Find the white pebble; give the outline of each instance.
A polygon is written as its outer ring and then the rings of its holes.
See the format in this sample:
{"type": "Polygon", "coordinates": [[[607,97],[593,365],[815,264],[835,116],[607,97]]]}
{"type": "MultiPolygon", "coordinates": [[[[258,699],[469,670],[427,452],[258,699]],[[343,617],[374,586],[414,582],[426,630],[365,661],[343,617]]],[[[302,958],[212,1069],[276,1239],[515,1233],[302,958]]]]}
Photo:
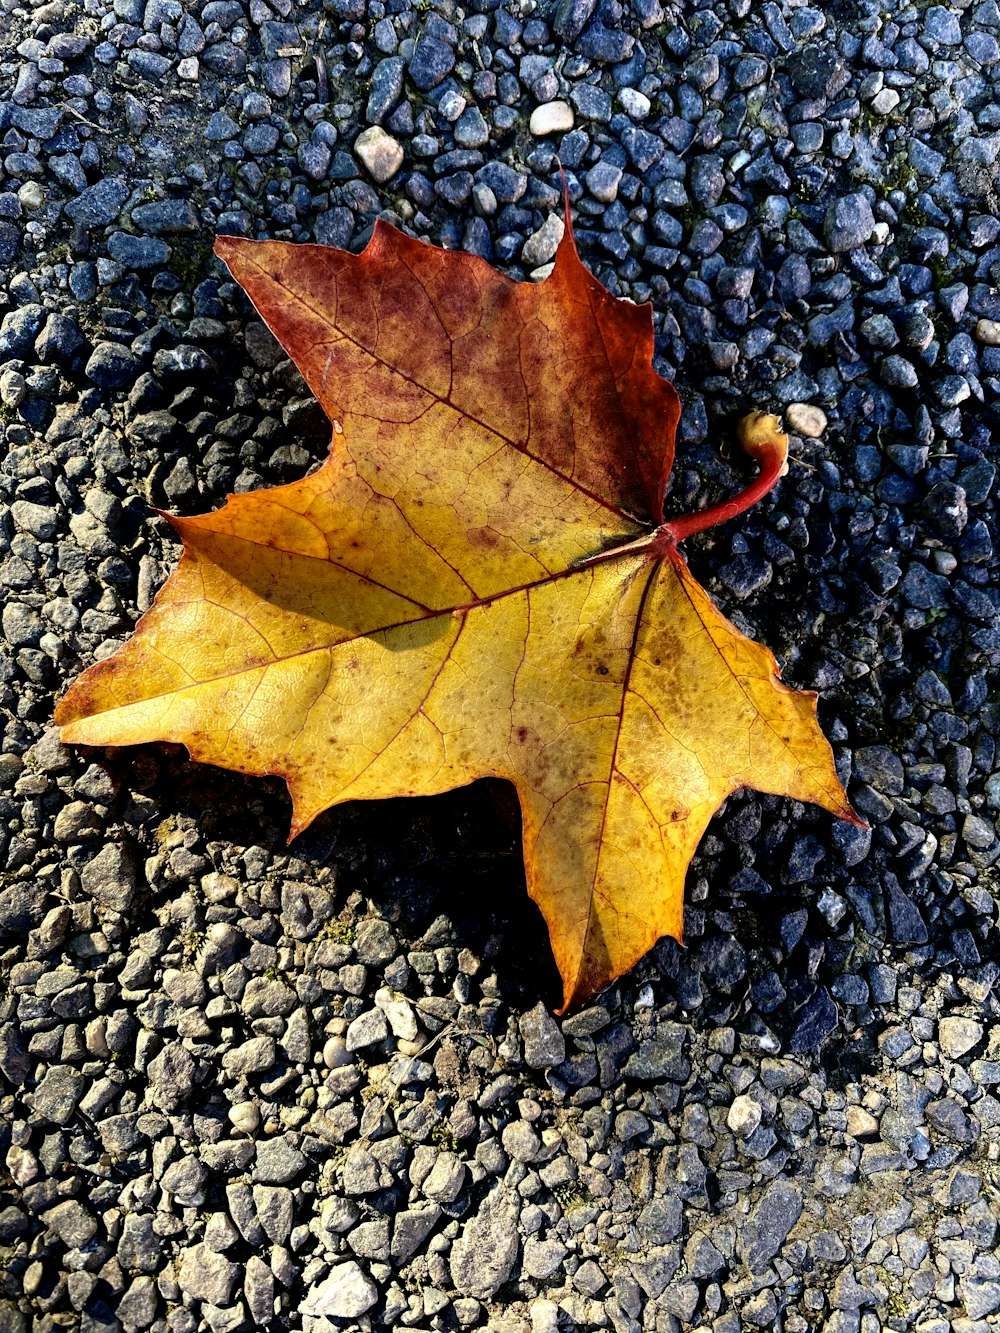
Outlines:
{"type": "Polygon", "coordinates": [[[354,148],[357,155],[373,179],[380,184],[389,181],[402,166],[404,159],[404,150],[396,140],[379,126],[372,126],[362,132],[355,141],[354,148]]]}
{"type": "Polygon", "coordinates": [[[393,992],[388,987],[382,987],[375,994],[375,1003],[385,1016],[395,1037],[410,1042],[416,1041],[419,1031],[417,1021],[410,1003],[403,997],[393,992]]]}
{"type": "Polygon", "coordinates": [[[378,1300],[378,1290],[375,1284],[353,1259],[332,1268],[326,1279],[308,1290],[301,1306],[301,1314],[321,1319],[326,1327],[330,1326],[323,1316],[331,1316],[338,1319],[356,1319],[371,1307],[378,1300]]]}
{"type": "Polygon", "coordinates": [[[30,212],[38,210],[44,202],[44,191],[41,185],[35,181],[28,181],[18,189],[18,197],[23,208],[30,212]]]}
{"type": "Polygon", "coordinates": [[[495,194],[491,188],[484,184],[478,184],[473,187],[472,197],[475,210],[481,216],[493,216],[497,211],[498,204],[495,194]]]}
{"type": "Polygon", "coordinates": [[[542,282],[550,276],[554,269],[554,262],[550,262],[533,269],[528,275],[530,280],[534,282],[542,282]]]}
{"type": "Polygon", "coordinates": [[[818,407],[811,404],[798,402],[789,404],[784,412],[785,424],[790,432],[808,438],[820,438],[827,427],[828,421],[826,414],[818,407]]]}
{"type": "Polygon", "coordinates": [[[977,323],[975,330],[976,339],[981,343],[988,346],[1000,346],[1000,321],[984,318],[980,318],[977,323]]]}
{"type": "Polygon", "coordinates": [[[27,391],[25,378],[20,372],[13,369],[7,369],[0,376],[0,400],[6,407],[17,407],[25,398],[27,391]]]}
{"type": "Polygon", "coordinates": [[[960,1016],[950,1016],[940,1020],[938,1028],[938,1042],[942,1052],[949,1059],[956,1060],[976,1046],[982,1038],[984,1030],[980,1023],[972,1019],[960,1016]]]}
{"type": "Polygon", "coordinates": [[[637,121],[645,119],[651,112],[651,102],[649,98],[636,89],[629,87],[623,87],[618,94],[620,104],[630,118],[637,121]]]}
{"type": "Polygon", "coordinates": [[[455,90],[449,90],[440,100],[438,104],[438,111],[441,116],[451,124],[458,119],[466,108],[467,103],[465,98],[455,90]]]}
{"type": "Polygon", "coordinates": [[[87,1023],[85,1031],[85,1044],[89,1053],[102,1058],[107,1058],[112,1054],[107,1042],[107,1020],[105,1016],[101,1015],[87,1023]]]}
{"type": "Polygon", "coordinates": [[[32,1183],[39,1173],[37,1160],[32,1152],[23,1147],[13,1146],[8,1149],[5,1160],[10,1175],[15,1184],[22,1188],[32,1183]]]}
{"type": "Polygon", "coordinates": [[[529,122],[530,133],[536,137],[543,137],[547,135],[569,131],[573,128],[574,118],[572,108],[565,101],[558,100],[538,105],[532,113],[529,122]]]}
{"type": "Polygon", "coordinates": [[[553,1301],[544,1298],[540,1298],[533,1301],[529,1310],[531,1321],[531,1333],[557,1333],[558,1328],[559,1306],[553,1301]]]}
{"type": "Polygon", "coordinates": [[[894,90],[890,88],[883,88],[872,100],[871,105],[874,111],[881,115],[889,114],[897,107],[900,101],[900,95],[894,90]]]}
{"type": "Polygon", "coordinates": [[[253,1135],[259,1127],[261,1118],[259,1110],[255,1103],[247,1101],[232,1106],[228,1114],[231,1122],[236,1130],[248,1135],[253,1135]]]}
{"type": "Polygon", "coordinates": [[[879,1122],[871,1112],[861,1106],[851,1105],[846,1108],[846,1131],[848,1135],[854,1138],[868,1137],[878,1132],[879,1122]]]}
{"type": "Polygon", "coordinates": [[[565,223],[559,213],[553,212],[546,219],[541,228],[529,237],[524,243],[521,256],[524,263],[532,268],[549,263],[554,257],[565,230],[565,223]]]}
{"type": "Polygon", "coordinates": [[[762,1118],[762,1108],[755,1100],[746,1094],[741,1094],[735,1098],[730,1107],[727,1116],[727,1124],[730,1130],[739,1138],[744,1139],[750,1137],[759,1126],[762,1118]]]}
{"type": "Polygon", "coordinates": [[[323,1049],[323,1059],[328,1068],[337,1068],[351,1063],[352,1057],[347,1048],[345,1038],[336,1035],[329,1038],[325,1043],[323,1049]]]}

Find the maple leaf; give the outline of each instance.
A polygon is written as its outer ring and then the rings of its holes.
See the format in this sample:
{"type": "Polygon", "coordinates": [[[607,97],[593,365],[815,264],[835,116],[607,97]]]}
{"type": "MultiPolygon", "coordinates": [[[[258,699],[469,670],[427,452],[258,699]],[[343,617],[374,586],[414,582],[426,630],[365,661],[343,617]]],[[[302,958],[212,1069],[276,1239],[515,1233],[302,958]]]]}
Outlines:
{"type": "Polygon", "coordinates": [[[654,371],[652,311],[612,297],[580,262],[568,223],[551,275],[538,285],[508,280],[475,256],[435,249],[378,221],[365,252],[221,237],[215,248],[300,370],[335,426],[330,456],[312,476],[283,487],[233,497],[215,514],[169,519],[185,545],[180,563],[125,647],[81,675],[56,710],[64,742],[111,746],[159,740],[183,743],[193,758],[245,773],[283,776],[293,799],[292,837],[332,804],[354,799],[437,793],[488,775],[512,780],[520,798],[527,887],[546,918],[568,1008],[624,972],[664,934],[680,939],[685,871],[709,821],[727,795],[744,786],[816,803],[856,823],[815,716],[815,695],[781,685],[773,655],[730,625],[689,572],[677,542],[746,508],[773,485],[785,467],[787,443],[772,417],[749,418],[742,441],[761,467],[757,480],[729,503],[664,524],[662,506],[680,408],[674,388],[654,371]]]}

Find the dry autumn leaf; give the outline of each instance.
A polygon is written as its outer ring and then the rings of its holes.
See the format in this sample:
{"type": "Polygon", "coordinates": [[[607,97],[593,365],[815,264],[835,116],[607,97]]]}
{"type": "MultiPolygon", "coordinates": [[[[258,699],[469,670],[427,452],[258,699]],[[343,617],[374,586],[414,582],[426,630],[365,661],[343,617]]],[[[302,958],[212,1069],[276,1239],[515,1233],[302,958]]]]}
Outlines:
{"type": "Polygon", "coordinates": [[[327,807],[347,800],[440,792],[488,775],[510,779],[520,795],[527,887],[546,919],[569,1008],[627,970],[663,935],[681,936],[684,873],[706,826],[726,795],[743,786],[810,801],[856,823],[816,720],[815,695],[782,686],[772,654],[729,624],[689,572],[677,542],[740,511],[769,490],[784,469],[787,445],[772,417],[750,418],[742,442],[759,464],[758,479],[730,503],[664,524],[662,507],[679,410],[675,389],[654,371],[652,312],[612,297],[581,264],[568,225],[551,275],[538,285],[508,280],[475,256],[432,248],[380,222],[361,256],[318,246],[219,238],[216,249],[302,373],[335,426],[331,456],[313,475],[285,487],[232,497],[218,513],[170,520],[185,545],[179,565],[123,649],[83,673],[57,708],[64,741],[109,746],[161,740],[183,743],[195,759],[243,772],[283,776],[293,799],[293,837],[327,807]]]}

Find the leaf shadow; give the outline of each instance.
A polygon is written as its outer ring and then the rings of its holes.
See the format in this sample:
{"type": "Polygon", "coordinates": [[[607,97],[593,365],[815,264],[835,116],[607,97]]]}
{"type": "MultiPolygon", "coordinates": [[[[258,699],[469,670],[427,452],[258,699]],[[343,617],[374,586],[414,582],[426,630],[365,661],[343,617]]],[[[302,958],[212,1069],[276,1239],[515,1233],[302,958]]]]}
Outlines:
{"type": "MultiPolygon", "coordinates": [[[[561,989],[542,915],[527,894],[522,858],[520,809],[513,785],[498,779],[483,779],[463,788],[428,797],[409,797],[354,803],[321,816],[314,827],[322,838],[326,821],[338,819],[351,827],[350,842],[363,850],[362,874],[370,900],[399,922],[408,937],[438,939],[459,950],[468,949],[495,975],[494,996],[515,1008],[532,1007],[540,998],[550,1009],[560,1001],[561,989]]],[[[308,842],[312,829],[293,845],[308,842]]]]}
{"type": "Polygon", "coordinates": [[[871,867],[846,867],[832,835],[831,817],[821,810],[743,789],[728,801],[692,861],[685,918],[691,929],[684,952],[664,940],[653,951],[687,1022],[732,1027],[753,1044],[777,1038],[781,1055],[822,1070],[830,1088],[842,1089],[878,1067],[878,1037],[893,1019],[879,1003],[851,1003],[836,994],[839,978],[867,978],[869,964],[883,959],[887,938],[877,887],[861,888],[873,878],[871,867]],[[835,1026],[803,1023],[811,1005],[823,991],[838,1013],[835,1026]],[[870,893],[878,926],[869,934],[856,903],[870,893]],[[809,843],[819,854],[813,865],[804,863],[796,853],[809,843]],[[841,915],[833,920],[819,903],[828,892],[827,912],[839,902],[841,915]],[[803,1041],[807,1029],[819,1038],[815,1043],[803,1041]],[[694,904],[691,890],[700,881],[694,904]]]}
{"type": "Polygon", "coordinates": [[[404,951],[444,946],[467,949],[481,961],[476,986],[491,974],[489,993],[515,1009],[530,1008],[540,1000],[554,1009],[562,993],[542,914],[527,895],[522,859],[520,810],[513,784],[489,778],[441,795],[351,802],[324,812],[296,840],[285,846],[292,810],[284,783],[277,778],[253,778],[189,760],[181,746],[165,745],[101,751],[102,761],[119,779],[126,804],[137,791],[153,802],[146,837],[166,819],[175,818],[196,829],[202,842],[227,844],[237,862],[258,850],[270,858],[292,857],[309,867],[330,866],[336,871],[337,903],[358,891],[392,924],[404,951]]]}

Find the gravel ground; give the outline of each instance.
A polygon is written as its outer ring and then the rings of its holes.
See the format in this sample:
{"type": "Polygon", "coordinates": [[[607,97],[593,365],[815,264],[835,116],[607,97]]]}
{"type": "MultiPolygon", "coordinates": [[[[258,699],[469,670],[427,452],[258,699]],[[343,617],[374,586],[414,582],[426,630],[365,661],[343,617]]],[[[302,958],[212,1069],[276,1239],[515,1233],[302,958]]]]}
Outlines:
{"type": "Polygon", "coordinates": [[[561,1329],[989,1332],[1000,1317],[1000,1043],[996,917],[1000,628],[991,434],[1000,390],[999,13],[995,0],[943,5],[731,0],[679,7],[650,0],[454,5],[447,0],[50,0],[33,8],[0,0],[0,572],[4,585],[0,666],[0,1328],[5,1333],[386,1329],[551,1333],[561,1329]],[[84,665],[111,652],[152,598],[177,552],[151,505],[196,513],[237,492],[296,478],[325,453],[328,430],[302,383],[210,252],[218,231],[362,247],[378,213],[439,244],[473,250],[516,277],[542,273],[557,240],[558,152],[567,174],[582,255],[612,292],[654,305],[659,363],[686,403],[670,504],[678,512],[737,487],[742,471],[719,444],[749,407],[786,412],[795,465],[772,498],[745,519],[690,543],[691,564],[731,617],[778,652],[790,682],[821,691],[821,718],[869,834],[793,803],[739,793],[713,823],[689,874],[686,951],[668,941],[582,1013],[553,1020],[557,987],[541,920],[524,895],[511,790],[489,782],[442,798],[338,809],[286,851],[288,804],[281,787],[193,766],[170,747],[83,753],[62,748],[50,724],[53,700],[84,665]]]}

